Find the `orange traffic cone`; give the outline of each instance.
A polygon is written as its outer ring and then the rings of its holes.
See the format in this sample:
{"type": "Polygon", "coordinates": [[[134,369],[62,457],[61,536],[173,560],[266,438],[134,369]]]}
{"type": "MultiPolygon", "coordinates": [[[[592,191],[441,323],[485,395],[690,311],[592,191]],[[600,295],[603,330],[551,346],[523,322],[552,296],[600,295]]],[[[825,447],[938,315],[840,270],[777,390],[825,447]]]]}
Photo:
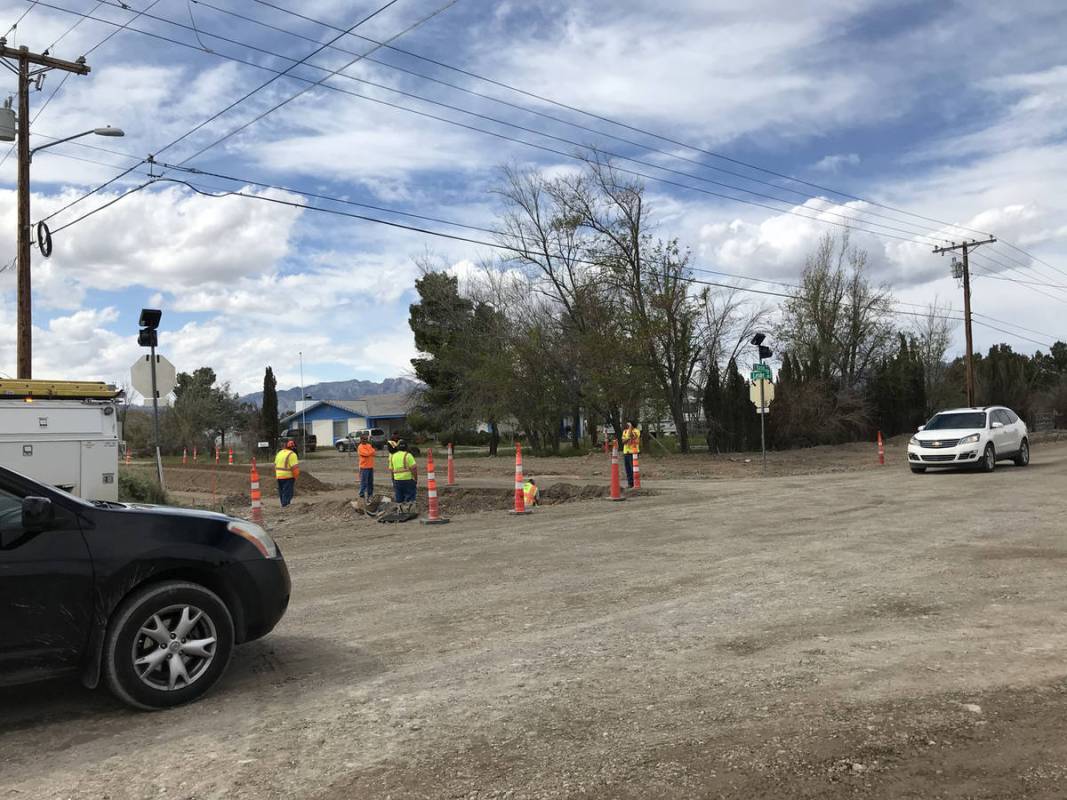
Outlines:
{"type": "Polygon", "coordinates": [[[230,448],[228,452],[228,465],[233,467],[234,463],[234,457],[232,448],[230,448]]]}
{"type": "Polygon", "coordinates": [[[128,466],[130,465],[131,457],[131,450],[127,446],[125,454],[125,465],[128,466]]]}
{"type": "Polygon", "coordinates": [[[250,496],[251,498],[251,511],[252,521],[258,523],[263,523],[262,500],[259,480],[259,476],[254,457],[252,461],[250,478],[251,482],[250,496]]]}
{"type": "Polygon", "coordinates": [[[198,462],[198,451],[197,447],[194,446],[193,451],[193,462],[194,464],[198,462]]]}
{"type": "Polygon", "coordinates": [[[533,512],[525,507],[524,484],[522,462],[521,443],[516,442],[515,479],[515,493],[514,508],[510,513],[516,515],[529,514],[533,512]]]}
{"type": "Polygon", "coordinates": [[[619,470],[619,458],[617,442],[613,440],[612,444],[611,467],[611,493],[608,499],[612,501],[624,501],[626,498],[622,495],[621,490],[619,470]]]}
{"type": "Polygon", "coordinates": [[[451,520],[440,517],[438,495],[432,449],[428,450],[427,467],[428,518],[419,521],[424,524],[447,524],[451,520]]]}
{"type": "Polygon", "coordinates": [[[879,463],[884,466],[885,463],[885,450],[883,437],[881,431],[878,431],[877,439],[878,447],[879,463]]]}
{"type": "Polygon", "coordinates": [[[453,444],[449,442],[447,453],[447,485],[451,486],[455,485],[456,481],[454,462],[454,451],[453,444]]]}
{"type": "Polygon", "coordinates": [[[632,456],[633,473],[634,481],[633,489],[641,489],[641,483],[639,461],[638,453],[634,452],[632,456]]]}
{"type": "Polygon", "coordinates": [[[187,448],[183,448],[182,464],[185,465],[188,463],[187,458],[187,448]]]}

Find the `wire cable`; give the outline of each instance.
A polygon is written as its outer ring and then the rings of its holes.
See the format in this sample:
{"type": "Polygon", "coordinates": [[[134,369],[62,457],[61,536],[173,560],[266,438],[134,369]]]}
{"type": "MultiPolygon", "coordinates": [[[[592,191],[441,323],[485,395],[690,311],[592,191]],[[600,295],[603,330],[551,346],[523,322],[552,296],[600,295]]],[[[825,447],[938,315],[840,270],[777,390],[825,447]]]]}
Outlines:
{"type": "MultiPolygon", "coordinates": [[[[818,197],[811,193],[759,178],[662,149],[532,108],[426,74],[384,61],[364,56],[365,61],[484,100],[545,119],[555,123],[597,135],[665,157],[689,163],[699,167],[809,199],[818,197]]],[[[188,0],[220,13],[305,41],[316,42],[320,40],[215,5],[204,0],[188,0]]],[[[915,224],[890,215],[867,209],[859,209],[825,198],[820,198],[836,207],[847,208],[858,216],[879,218],[905,224],[915,224]]],[[[258,50],[262,49],[203,30],[206,35],[220,40],[258,50]]],[[[355,56],[354,51],[334,45],[330,49],[355,56]]],[[[940,229],[923,227],[924,232],[940,233],[940,229]]],[[[160,21],[176,23],[157,16],[160,21]]],[[[391,91],[397,91],[391,87],[381,87],[391,91]]],[[[264,53],[273,53],[264,49],[264,53]]]]}
{"type": "MultiPolygon", "coordinates": [[[[328,71],[327,75],[312,83],[261,113],[252,119],[233,129],[183,160],[182,164],[187,163],[205,152],[244,130],[275,111],[303,95],[315,87],[324,85],[325,81],[349,68],[362,59],[364,55],[358,55],[338,70],[328,71]]],[[[460,0],[448,0],[444,4],[391,37],[388,41],[396,40],[436,17],[456,4],[460,0]]],[[[355,25],[353,29],[397,1],[392,0],[376,12],[355,25]]],[[[340,36],[320,48],[316,53],[320,52],[339,38],[340,36]]],[[[305,64],[310,56],[304,59],[305,64]]],[[[350,33],[351,29],[344,34],[350,33]]]]}
{"type": "MultiPolygon", "coordinates": [[[[586,149],[589,145],[543,131],[477,112],[387,85],[343,73],[356,62],[365,59],[368,54],[388,45],[398,37],[393,37],[379,46],[377,45],[367,54],[357,54],[353,61],[338,70],[330,70],[308,62],[307,66],[328,73],[326,77],[304,90],[308,91],[315,86],[322,85],[326,79],[335,75],[353,81],[485,121],[542,137],[581,149],[586,149]]],[[[711,166],[699,161],[680,156],[626,139],[601,132],[586,126],[577,125],[578,128],[595,133],[671,158],[677,158],[701,167],[725,172],[743,179],[770,186],[780,191],[787,191],[804,197],[805,201],[816,199],[835,207],[840,207],[851,212],[847,215],[831,212],[825,209],[811,209],[821,214],[852,222],[860,222],[864,224],[920,238],[926,238],[929,243],[949,243],[948,239],[932,236],[925,228],[917,232],[911,228],[902,228],[868,220],[862,217],[872,213],[864,209],[845,206],[827,199],[813,197],[809,194],[773,183],[751,178],[740,173],[711,166]]],[[[714,180],[691,172],[687,172],[600,148],[602,153],[616,160],[627,161],[648,168],[663,171],[712,185],[790,206],[797,206],[796,201],[768,194],[732,184],[714,180]]],[[[198,38],[202,34],[232,44],[271,56],[278,55],[274,51],[252,45],[246,42],[227,37],[160,16],[148,15],[151,18],[194,33],[198,38]]],[[[551,116],[541,114],[560,123],[571,125],[575,124],[551,116]]],[[[893,221],[902,222],[895,218],[873,212],[873,216],[882,217],[893,221]]],[[[247,17],[231,12],[225,12],[239,18],[254,21],[247,17]]],[[[475,95],[495,101],[491,96],[473,92],[475,95]]],[[[446,85],[461,91],[470,92],[460,87],[445,83],[446,85]]],[[[342,48],[331,47],[347,53],[353,52],[342,48]]],[[[514,104],[505,104],[523,110],[528,110],[514,104]]],[[[269,25],[274,30],[284,30],[269,25]]],[[[216,6],[207,4],[212,8],[218,10],[216,6]]],[[[292,60],[285,56],[278,56],[284,59],[292,60]]],[[[211,49],[204,48],[209,52],[214,53],[211,49]]],[[[541,112],[530,111],[537,114],[541,112]]]]}

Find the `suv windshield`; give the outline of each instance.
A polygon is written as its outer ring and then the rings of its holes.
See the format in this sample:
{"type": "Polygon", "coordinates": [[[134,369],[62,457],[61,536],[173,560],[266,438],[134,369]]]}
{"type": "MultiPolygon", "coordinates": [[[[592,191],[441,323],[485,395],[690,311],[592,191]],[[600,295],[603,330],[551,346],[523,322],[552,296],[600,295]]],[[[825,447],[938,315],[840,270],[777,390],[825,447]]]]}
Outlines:
{"type": "Polygon", "coordinates": [[[939,414],[932,418],[926,426],[924,430],[967,429],[984,429],[986,425],[986,414],[982,412],[965,412],[963,413],[953,413],[939,414]]]}

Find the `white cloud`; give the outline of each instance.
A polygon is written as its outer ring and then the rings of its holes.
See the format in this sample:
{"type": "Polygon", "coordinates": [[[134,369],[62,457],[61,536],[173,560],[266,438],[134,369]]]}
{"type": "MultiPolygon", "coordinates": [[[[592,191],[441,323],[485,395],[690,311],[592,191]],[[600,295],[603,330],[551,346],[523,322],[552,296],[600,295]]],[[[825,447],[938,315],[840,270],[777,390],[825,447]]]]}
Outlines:
{"type": "Polygon", "coordinates": [[[861,160],[859,155],[855,153],[848,153],[846,154],[836,154],[825,156],[813,165],[812,169],[817,171],[831,173],[837,173],[850,166],[858,166],[861,160]]]}

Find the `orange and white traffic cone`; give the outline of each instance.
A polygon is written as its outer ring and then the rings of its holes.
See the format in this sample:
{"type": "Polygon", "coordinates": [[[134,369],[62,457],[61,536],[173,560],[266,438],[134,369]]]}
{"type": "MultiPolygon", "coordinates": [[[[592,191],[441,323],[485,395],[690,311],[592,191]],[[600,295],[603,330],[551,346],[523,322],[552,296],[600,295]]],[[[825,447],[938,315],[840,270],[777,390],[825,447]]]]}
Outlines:
{"type": "Polygon", "coordinates": [[[516,442],[515,479],[515,490],[514,509],[508,513],[515,515],[531,514],[532,510],[525,507],[524,483],[522,462],[521,443],[516,442]]]}
{"type": "Polygon", "coordinates": [[[234,463],[234,457],[233,450],[231,447],[228,451],[228,465],[233,467],[234,463]]]}
{"type": "Polygon", "coordinates": [[[131,450],[127,446],[125,454],[125,465],[129,467],[131,460],[131,450]]]}
{"type": "Polygon", "coordinates": [[[193,462],[194,464],[198,462],[198,451],[197,447],[194,446],[193,451],[193,462]]]}
{"type": "Polygon", "coordinates": [[[428,505],[428,517],[419,521],[423,524],[448,524],[450,520],[440,516],[438,495],[432,449],[429,449],[427,459],[427,483],[428,505]]]}
{"type": "Polygon", "coordinates": [[[641,483],[639,461],[639,455],[635,452],[632,456],[632,462],[634,483],[633,487],[635,490],[641,488],[641,483]]]}
{"type": "Polygon", "coordinates": [[[187,448],[183,448],[182,463],[184,465],[188,464],[187,457],[187,448]]]}
{"type": "Polygon", "coordinates": [[[880,465],[885,465],[885,450],[883,437],[881,431],[878,431],[877,439],[878,445],[878,449],[879,461],[880,465]]]}
{"type": "Polygon", "coordinates": [[[259,476],[254,457],[252,460],[250,477],[251,485],[250,491],[251,503],[251,513],[252,521],[258,523],[263,523],[262,499],[259,480],[259,476]]]}
{"type": "Polygon", "coordinates": [[[627,498],[622,495],[621,489],[619,469],[619,458],[617,442],[613,440],[612,444],[611,467],[611,493],[608,499],[612,501],[623,501],[627,498]]]}
{"type": "Polygon", "coordinates": [[[220,459],[220,451],[218,446],[216,446],[214,452],[214,457],[215,465],[218,466],[220,459]]]}
{"type": "Polygon", "coordinates": [[[453,444],[449,442],[447,452],[447,485],[452,486],[456,484],[456,479],[454,461],[454,451],[453,444]]]}

